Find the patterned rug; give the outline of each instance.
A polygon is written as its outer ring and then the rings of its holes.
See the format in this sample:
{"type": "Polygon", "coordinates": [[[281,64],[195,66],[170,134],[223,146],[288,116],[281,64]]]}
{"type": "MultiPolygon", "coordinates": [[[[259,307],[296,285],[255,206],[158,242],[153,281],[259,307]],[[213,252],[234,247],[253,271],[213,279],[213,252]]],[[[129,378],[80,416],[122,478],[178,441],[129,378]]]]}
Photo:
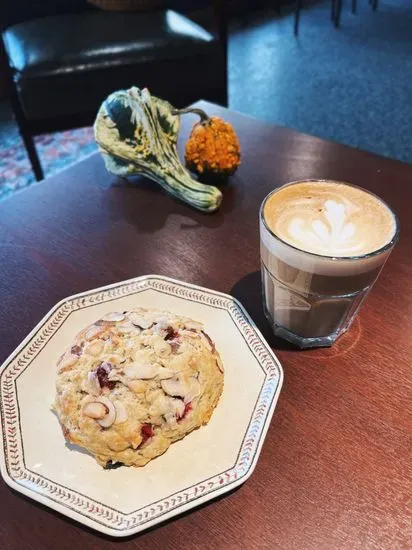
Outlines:
{"type": "MultiPolygon", "coordinates": [[[[93,152],[96,148],[92,127],[73,130],[51,134],[44,134],[35,138],[36,146],[43,168],[46,177],[56,173],[93,152]]],[[[0,200],[18,190],[25,188],[36,181],[24,146],[16,127],[12,122],[3,126],[0,133],[0,200]]]]}

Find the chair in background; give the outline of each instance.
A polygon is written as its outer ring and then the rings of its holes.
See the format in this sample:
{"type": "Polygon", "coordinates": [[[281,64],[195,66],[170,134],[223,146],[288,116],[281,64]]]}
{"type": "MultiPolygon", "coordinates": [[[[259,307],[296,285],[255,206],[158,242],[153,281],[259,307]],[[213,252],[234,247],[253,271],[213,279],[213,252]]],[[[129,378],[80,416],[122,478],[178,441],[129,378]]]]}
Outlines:
{"type": "MultiPolygon", "coordinates": [[[[331,19],[336,28],[339,28],[340,24],[340,20],[342,8],[342,0],[331,0],[331,19]]],[[[295,5],[294,28],[294,33],[297,37],[299,31],[300,15],[301,7],[302,9],[303,0],[296,0],[295,5]]],[[[373,11],[376,11],[378,7],[378,0],[369,0],[369,4],[371,4],[373,11]]],[[[351,7],[353,15],[355,14],[357,9],[357,0],[352,0],[351,7]]]]}
{"type": "MultiPolygon", "coordinates": [[[[378,0],[369,0],[369,3],[372,7],[373,11],[376,11],[378,7],[378,0]]],[[[357,0],[352,0],[352,13],[355,14],[356,14],[357,10],[357,0]]]]}
{"type": "Polygon", "coordinates": [[[16,120],[37,180],[43,179],[43,172],[33,138],[37,134],[90,125],[93,121],[99,106],[106,96],[114,90],[133,86],[148,87],[153,94],[164,98],[181,108],[201,98],[227,105],[227,31],[224,0],[214,0],[213,6],[217,32],[213,34],[183,15],[169,9],[159,9],[154,11],[124,12],[102,11],[87,4],[85,0],[2,0],[0,10],[1,34],[8,61],[8,82],[10,98],[16,120]]]}
{"type": "MultiPolygon", "coordinates": [[[[342,0],[336,0],[334,1],[339,3],[339,4],[335,17],[335,26],[338,28],[340,24],[340,19],[342,4],[342,0]]],[[[352,0],[351,6],[351,10],[353,14],[356,14],[357,10],[357,0],[352,0]]],[[[372,7],[373,11],[376,11],[378,7],[378,0],[369,0],[369,3],[372,7]]]]}
{"type": "MultiPolygon", "coordinates": [[[[342,0],[331,0],[331,18],[333,23],[337,26],[339,25],[340,15],[341,10],[342,6],[342,0]]],[[[296,37],[299,32],[300,17],[301,7],[302,9],[303,0],[296,0],[295,4],[294,27],[294,33],[296,37]]],[[[352,0],[355,1],[357,0],[352,0]]]]}

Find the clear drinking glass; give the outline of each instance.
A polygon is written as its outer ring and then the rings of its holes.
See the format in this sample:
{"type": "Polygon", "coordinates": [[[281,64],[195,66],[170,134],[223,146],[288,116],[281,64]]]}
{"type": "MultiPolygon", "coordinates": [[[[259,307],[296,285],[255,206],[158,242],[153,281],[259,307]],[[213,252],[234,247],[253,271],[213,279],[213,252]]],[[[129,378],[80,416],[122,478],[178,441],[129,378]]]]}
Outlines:
{"type": "MultiPolygon", "coordinates": [[[[264,199],[260,211],[260,240],[263,300],[265,314],[276,335],[302,348],[330,346],[349,328],[359,309],[372,287],[398,239],[399,233],[399,224],[396,216],[382,200],[378,199],[394,215],[395,231],[391,240],[386,245],[368,254],[348,257],[337,257],[320,255],[297,248],[278,237],[269,227],[263,216],[265,204],[270,197],[286,186],[282,186],[271,193],[264,199]]],[[[288,185],[310,182],[316,180],[305,180],[305,182],[294,182],[288,185]]]]}

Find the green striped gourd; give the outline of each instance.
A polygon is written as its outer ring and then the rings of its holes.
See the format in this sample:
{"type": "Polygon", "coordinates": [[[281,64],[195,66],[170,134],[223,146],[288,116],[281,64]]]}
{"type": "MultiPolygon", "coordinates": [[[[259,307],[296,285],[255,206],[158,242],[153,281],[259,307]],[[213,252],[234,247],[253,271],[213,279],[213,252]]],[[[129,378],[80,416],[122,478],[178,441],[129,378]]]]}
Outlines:
{"type": "Polygon", "coordinates": [[[108,171],[116,175],[124,177],[141,174],[159,183],[166,191],[197,209],[206,212],[212,212],[218,209],[223,196],[218,188],[200,183],[193,179],[181,163],[178,156],[176,145],[180,124],[180,119],[171,104],[150,94],[148,90],[132,87],[131,89],[117,91],[108,96],[100,108],[94,126],[95,137],[108,171]]]}

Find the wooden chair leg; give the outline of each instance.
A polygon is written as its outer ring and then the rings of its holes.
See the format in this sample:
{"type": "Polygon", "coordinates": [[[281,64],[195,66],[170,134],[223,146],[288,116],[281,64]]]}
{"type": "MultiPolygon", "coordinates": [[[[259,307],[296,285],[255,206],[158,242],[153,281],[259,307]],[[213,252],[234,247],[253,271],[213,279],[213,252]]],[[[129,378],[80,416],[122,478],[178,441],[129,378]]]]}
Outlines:
{"type": "Polygon", "coordinates": [[[297,36],[299,31],[300,13],[300,12],[302,5],[302,0],[296,0],[295,9],[294,28],[294,35],[297,36]]]}
{"type": "MultiPolygon", "coordinates": [[[[10,98],[13,113],[26,149],[31,165],[37,181],[41,181],[44,177],[43,171],[41,165],[35,146],[34,140],[22,108],[18,94],[17,88],[14,80],[12,70],[7,61],[3,63],[5,79],[10,98]]],[[[0,34],[0,55],[1,53],[5,60],[7,57],[1,33],[0,34]]]]}
{"type": "Polygon", "coordinates": [[[20,134],[23,140],[33,171],[37,181],[40,181],[44,179],[44,174],[35,145],[33,137],[28,127],[15,87],[13,85],[11,92],[11,102],[16,122],[18,126],[20,134]]]}
{"type": "Polygon", "coordinates": [[[44,178],[44,174],[36,148],[34,140],[32,135],[24,131],[20,127],[20,133],[22,138],[30,161],[35,177],[37,181],[42,181],[44,178]]]}

